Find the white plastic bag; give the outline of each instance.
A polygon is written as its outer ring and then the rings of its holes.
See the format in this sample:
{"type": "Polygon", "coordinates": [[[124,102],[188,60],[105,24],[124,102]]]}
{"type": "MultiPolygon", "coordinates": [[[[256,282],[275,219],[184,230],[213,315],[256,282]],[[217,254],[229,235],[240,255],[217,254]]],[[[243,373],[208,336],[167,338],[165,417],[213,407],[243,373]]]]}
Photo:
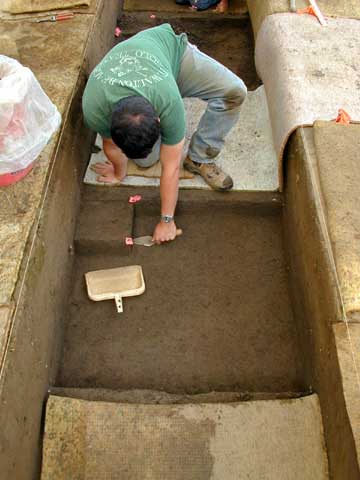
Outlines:
{"type": "Polygon", "coordinates": [[[53,133],[59,128],[61,121],[60,113],[44,92],[36,78],[30,69],[23,66],[17,61],[6,56],[0,54],[0,175],[13,173],[26,168],[33,163],[49,140],[53,133]]]}

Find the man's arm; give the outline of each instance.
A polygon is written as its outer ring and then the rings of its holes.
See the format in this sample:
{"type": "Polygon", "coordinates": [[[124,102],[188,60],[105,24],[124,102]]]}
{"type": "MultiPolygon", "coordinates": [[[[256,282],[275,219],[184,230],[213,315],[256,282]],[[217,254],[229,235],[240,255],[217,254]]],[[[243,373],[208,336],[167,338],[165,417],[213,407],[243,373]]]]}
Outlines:
{"type": "MultiPolygon", "coordinates": [[[[161,212],[161,215],[167,215],[174,216],[176,206],[178,198],[178,194],[179,176],[184,142],[184,138],[181,142],[175,145],[161,145],[160,154],[160,159],[162,166],[162,172],[160,182],[161,212]]],[[[174,221],[167,223],[160,221],[156,227],[153,236],[153,240],[158,244],[167,241],[174,240],[176,236],[176,225],[174,221]]]]}
{"type": "Polygon", "coordinates": [[[103,138],[103,149],[106,156],[109,162],[105,163],[100,162],[94,165],[95,171],[99,174],[98,181],[109,183],[119,182],[126,176],[127,170],[127,162],[128,160],[119,147],[113,142],[111,138],[103,138]]]}

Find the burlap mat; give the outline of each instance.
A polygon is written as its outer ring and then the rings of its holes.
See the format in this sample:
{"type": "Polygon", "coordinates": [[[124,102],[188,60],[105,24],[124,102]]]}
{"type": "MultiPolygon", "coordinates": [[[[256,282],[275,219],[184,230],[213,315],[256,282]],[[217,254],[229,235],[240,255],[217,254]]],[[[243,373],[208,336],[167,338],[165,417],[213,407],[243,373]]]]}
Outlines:
{"type": "MultiPolygon", "coordinates": [[[[148,168],[139,168],[133,160],[128,160],[127,171],[127,176],[137,176],[147,178],[160,178],[162,170],[160,160],[154,165],[148,168]]],[[[97,153],[92,154],[89,166],[90,170],[92,170],[95,163],[102,162],[106,162],[107,159],[102,149],[102,140],[99,134],[96,139],[95,145],[101,150],[97,153]]],[[[180,179],[192,179],[194,175],[182,167],[180,171],[180,179]]],[[[94,183],[97,183],[94,177],[94,183]]]]}
{"type": "Polygon", "coordinates": [[[282,480],[326,480],[328,476],[320,408],[317,396],[313,395],[301,399],[249,402],[226,404],[148,405],[133,405],[88,401],[50,396],[47,405],[42,471],[41,480],[146,480],[200,480],[204,479],[223,480],[253,479],[282,480]]]}
{"type": "MultiPolygon", "coordinates": [[[[151,167],[147,168],[139,168],[136,163],[130,160],[128,163],[127,176],[138,176],[148,178],[160,178],[162,169],[159,161],[151,167]]],[[[182,167],[180,171],[179,179],[190,179],[194,178],[194,175],[182,167]]]]}
{"type": "MultiPolygon", "coordinates": [[[[255,35],[257,35],[263,21],[268,15],[279,13],[289,12],[289,0],[247,0],[249,10],[255,35]]],[[[322,12],[325,16],[351,18],[360,19],[360,4],[359,0],[317,0],[317,3],[322,12]]],[[[309,6],[308,0],[296,0],[296,6],[298,10],[309,6]]]]}
{"type": "Polygon", "coordinates": [[[90,5],[90,0],[6,0],[1,8],[4,12],[8,12],[12,14],[30,13],[48,11],[60,9],[66,9],[74,7],[82,7],[90,5]]]}
{"type": "Polygon", "coordinates": [[[300,126],[312,126],[315,120],[332,120],[336,118],[340,108],[346,109],[354,122],[360,122],[360,97],[359,93],[360,83],[360,22],[352,19],[329,19],[327,26],[323,28],[316,18],[310,15],[276,14],[268,17],[263,23],[258,36],[255,55],[257,69],[265,87],[269,109],[275,148],[279,161],[279,175],[281,179],[283,154],[289,135],[300,126]]]}
{"type": "Polygon", "coordinates": [[[360,188],[360,125],[354,125],[344,126],[329,122],[316,122],[314,126],[314,135],[320,182],[326,211],[328,231],[332,245],[341,292],[342,298],[347,316],[351,319],[360,320],[360,202],[359,198],[360,188]]]}

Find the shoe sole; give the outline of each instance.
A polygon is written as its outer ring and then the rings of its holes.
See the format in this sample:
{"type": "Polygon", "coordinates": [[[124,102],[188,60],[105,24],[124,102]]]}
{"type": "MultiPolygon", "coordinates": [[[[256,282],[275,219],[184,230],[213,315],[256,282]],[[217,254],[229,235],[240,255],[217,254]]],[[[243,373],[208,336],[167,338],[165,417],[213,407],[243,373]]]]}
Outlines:
{"type": "Polygon", "coordinates": [[[194,173],[200,175],[211,188],[216,191],[220,191],[222,192],[230,190],[233,188],[233,183],[232,181],[231,185],[223,187],[215,187],[209,184],[206,180],[201,173],[200,169],[197,168],[184,162],[183,167],[191,173],[194,173]]]}

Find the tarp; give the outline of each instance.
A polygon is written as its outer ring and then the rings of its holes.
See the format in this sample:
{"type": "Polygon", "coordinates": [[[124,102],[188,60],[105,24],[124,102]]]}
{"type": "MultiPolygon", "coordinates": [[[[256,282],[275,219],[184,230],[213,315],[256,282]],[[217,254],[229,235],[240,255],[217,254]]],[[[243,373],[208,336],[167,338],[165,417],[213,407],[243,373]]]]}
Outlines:
{"type": "MultiPolygon", "coordinates": [[[[289,12],[290,8],[290,4],[289,0],[247,0],[248,7],[252,22],[254,32],[256,37],[264,19],[270,14],[289,12]]],[[[360,19],[360,2],[357,0],[317,0],[317,3],[322,12],[325,16],[351,18],[360,19]]],[[[309,0],[296,0],[296,6],[298,10],[309,6],[309,0]]]]}
{"type": "Polygon", "coordinates": [[[312,126],[315,120],[335,120],[341,107],[351,116],[354,122],[360,122],[360,97],[359,93],[360,83],[360,22],[352,19],[328,19],[327,25],[322,27],[315,17],[308,15],[294,15],[289,13],[270,15],[263,23],[258,36],[255,53],[256,67],[265,87],[270,116],[275,148],[279,161],[279,172],[281,178],[283,154],[289,136],[300,126],[312,126]]]}
{"type": "MultiPolygon", "coordinates": [[[[271,126],[264,87],[260,86],[256,91],[249,92],[247,98],[241,108],[240,120],[226,138],[225,146],[218,161],[221,167],[232,176],[234,183],[233,190],[268,191],[277,191],[279,187],[277,159],[273,143],[271,126]]],[[[206,108],[206,103],[198,99],[184,98],[186,110],[187,128],[184,151],[184,155],[186,154],[192,134],[196,131],[200,119],[206,108]]],[[[121,185],[142,186],[157,186],[160,179],[148,177],[160,175],[160,164],[149,171],[145,169],[136,169],[134,178],[135,165],[130,167],[134,170],[128,170],[128,176],[122,181],[121,185]]],[[[103,152],[93,154],[83,182],[92,185],[105,185],[96,182],[97,175],[90,169],[94,163],[106,161],[103,152]]],[[[193,179],[181,178],[180,183],[180,188],[202,189],[211,189],[197,174],[193,179]]]]}
{"type": "Polygon", "coordinates": [[[283,480],[324,480],[328,479],[326,455],[323,436],[321,415],[317,395],[293,400],[276,400],[221,404],[153,405],[133,405],[88,401],[57,397],[49,397],[47,407],[43,456],[42,480],[96,480],[100,479],[163,480],[203,479],[224,480],[252,479],[283,480]]]}

